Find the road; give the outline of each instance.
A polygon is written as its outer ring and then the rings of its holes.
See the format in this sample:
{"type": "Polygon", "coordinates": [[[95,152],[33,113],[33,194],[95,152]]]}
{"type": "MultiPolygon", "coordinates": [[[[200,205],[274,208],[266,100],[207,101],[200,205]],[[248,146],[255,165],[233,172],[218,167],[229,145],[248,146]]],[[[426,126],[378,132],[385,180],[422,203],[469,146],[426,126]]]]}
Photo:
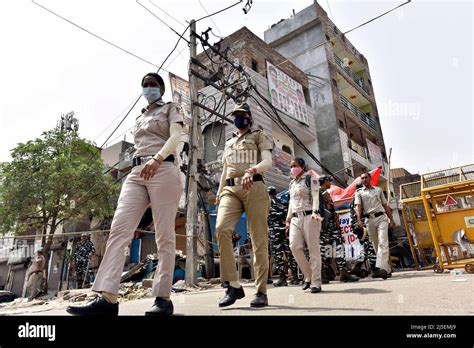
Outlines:
{"type": "MultiPolygon", "coordinates": [[[[452,275],[448,273],[436,274],[432,271],[406,271],[394,273],[391,279],[386,280],[366,278],[354,283],[333,282],[323,286],[323,293],[312,294],[308,291],[303,292],[300,286],[292,286],[276,288],[270,285],[268,290],[269,306],[265,308],[253,309],[249,305],[255,291],[253,283],[243,284],[247,296],[226,309],[219,309],[217,303],[224,293],[223,289],[218,286],[215,288],[172,295],[176,315],[340,315],[474,315],[474,274],[452,275]]],[[[0,309],[0,315],[66,315],[65,307],[69,304],[65,301],[51,301],[47,304],[14,310],[0,309]]],[[[120,315],[142,315],[153,303],[153,297],[120,303],[120,315]]]]}

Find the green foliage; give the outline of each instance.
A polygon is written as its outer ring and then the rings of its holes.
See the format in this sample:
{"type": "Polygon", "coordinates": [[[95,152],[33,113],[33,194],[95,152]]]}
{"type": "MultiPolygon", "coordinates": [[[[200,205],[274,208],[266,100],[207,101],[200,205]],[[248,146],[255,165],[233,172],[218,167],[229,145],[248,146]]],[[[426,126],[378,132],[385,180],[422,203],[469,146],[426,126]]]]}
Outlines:
{"type": "Polygon", "coordinates": [[[75,132],[65,133],[56,129],[51,131],[44,132],[40,138],[19,144],[11,152],[12,162],[0,164],[0,232],[14,231],[19,232],[33,228],[38,228],[45,232],[49,230],[52,234],[59,224],[65,221],[88,216],[92,213],[99,218],[110,216],[113,208],[111,198],[117,191],[117,186],[110,175],[103,175],[106,169],[100,157],[100,151],[89,141],[79,138],[75,132]]]}

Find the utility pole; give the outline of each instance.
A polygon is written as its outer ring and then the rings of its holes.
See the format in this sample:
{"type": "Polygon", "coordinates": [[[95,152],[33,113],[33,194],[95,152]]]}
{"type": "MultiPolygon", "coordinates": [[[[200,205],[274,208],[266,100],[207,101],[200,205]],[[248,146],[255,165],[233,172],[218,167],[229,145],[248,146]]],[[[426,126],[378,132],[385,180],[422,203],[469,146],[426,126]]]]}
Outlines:
{"type": "Polygon", "coordinates": [[[387,200],[389,203],[390,205],[391,195],[390,185],[391,175],[390,171],[391,167],[391,160],[392,148],[390,148],[389,151],[388,159],[387,178],[387,200]]]}
{"type": "Polygon", "coordinates": [[[191,286],[196,283],[197,261],[197,241],[198,215],[198,208],[197,203],[198,199],[197,184],[198,176],[197,169],[200,132],[199,113],[199,108],[193,103],[197,102],[197,78],[191,72],[191,60],[196,57],[196,51],[197,45],[195,33],[196,31],[196,24],[195,20],[191,20],[190,25],[190,64],[188,73],[189,77],[192,124],[190,130],[190,149],[191,153],[188,168],[189,173],[187,183],[187,201],[186,232],[186,256],[185,279],[186,285],[191,286]]]}

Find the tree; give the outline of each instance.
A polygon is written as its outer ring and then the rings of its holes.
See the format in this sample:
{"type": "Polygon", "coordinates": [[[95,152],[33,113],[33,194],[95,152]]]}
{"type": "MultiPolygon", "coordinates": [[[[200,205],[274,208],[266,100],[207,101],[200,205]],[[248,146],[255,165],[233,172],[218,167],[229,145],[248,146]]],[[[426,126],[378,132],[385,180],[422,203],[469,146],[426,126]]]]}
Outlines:
{"type": "Polygon", "coordinates": [[[55,230],[65,221],[86,217],[92,214],[100,219],[112,215],[113,206],[111,198],[117,191],[117,186],[110,175],[104,175],[105,167],[100,156],[100,151],[90,142],[79,137],[76,132],[65,132],[58,129],[54,129],[43,133],[41,137],[18,145],[11,152],[12,162],[0,164],[0,232],[15,231],[16,235],[36,227],[43,235],[43,250],[47,261],[55,230]]]}

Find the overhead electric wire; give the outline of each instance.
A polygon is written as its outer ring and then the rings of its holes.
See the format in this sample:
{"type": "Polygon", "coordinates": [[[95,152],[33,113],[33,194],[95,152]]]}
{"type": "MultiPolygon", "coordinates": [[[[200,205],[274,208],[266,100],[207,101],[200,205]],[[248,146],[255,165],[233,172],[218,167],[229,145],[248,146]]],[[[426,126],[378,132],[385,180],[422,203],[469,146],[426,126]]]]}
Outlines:
{"type": "MultiPolygon", "coordinates": [[[[273,66],[278,67],[285,63],[290,61],[290,60],[300,56],[305,53],[321,46],[325,44],[330,42],[339,37],[347,34],[359,28],[368,24],[377,19],[382,17],[389,13],[394,11],[399,8],[411,2],[411,0],[407,0],[407,1],[371,19],[344,32],[340,33],[333,37],[327,40],[320,43],[314,45],[293,56],[290,57],[275,65],[273,66]]],[[[257,73],[255,71],[250,77],[256,76],[257,73]]]]}
{"type": "Polygon", "coordinates": [[[327,1],[328,8],[331,16],[332,21],[335,22],[334,17],[332,13],[331,8],[329,4],[329,0],[325,0],[327,1]]]}
{"type": "MultiPolygon", "coordinates": [[[[217,25],[211,17],[210,19],[218,31],[220,35],[219,39],[220,38],[223,38],[222,32],[220,30],[217,25]]],[[[201,0],[198,0],[198,1],[200,5],[206,13],[208,15],[209,13],[205,7],[202,3],[201,0]]],[[[214,33],[213,35],[215,35],[217,37],[214,33]]]]}
{"type": "Polygon", "coordinates": [[[196,22],[198,22],[204,19],[209,18],[215,15],[225,11],[243,2],[243,0],[239,0],[239,1],[223,9],[217,11],[211,14],[209,14],[196,20],[196,22]]]}
{"type": "Polygon", "coordinates": [[[154,17],[157,19],[174,33],[179,36],[189,44],[190,42],[181,35],[173,28],[164,21],[159,17],[152,11],[145,6],[138,0],[136,0],[136,3],[142,7],[154,17]]]}
{"type": "MultiPolygon", "coordinates": [[[[187,32],[190,27],[191,23],[189,23],[184,30],[181,35],[178,32],[177,34],[179,37],[175,45],[158,68],[157,73],[161,70],[166,70],[162,67],[177,48],[181,40],[184,39],[183,35],[187,32]]],[[[133,104],[130,109],[111,134],[106,139],[101,147],[102,148],[112,136],[128,116],[138,102],[141,97],[141,95],[133,104]]],[[[199,18],[196,22],[200,21],[222,12],[235,6],[242,2],[241,0],[221,10],[215,12],[209,15],[199,18]]],[[[86,194],[96,185],[95,183],[91,188],[86,194]]],[[[82,195],[80,198],[84,197],[86,195],[82,195]]],[[[188,43],[190,41],[186,40],[188,43]]],[[[192,151],[191,154],[192,156],[192,151]]]]}
{"type": "Polygon", "coordinates": [[[187,26],[181,22],[170,14],[155,3],[151,0],[149,0],[150,3],[161,11],[166,15],[172,19],[177,23],[180,25],[184,28],[187,26]]]}
{"type": "Polygon", "coordinates": [[[116,44],[98,35],[83,27],[79,25],[59,14],[40,4],[34,0],[31,0],[34,4],[48,12],[67,22],[77,28],[102,41],[138,59],[142,61],[155,67],[159,67],[157,65],[133,53],[128,50],[123,48],[116,44]]]}
{"type": "Polygon", "coordinates": [[[335,180],[344,187],[347,185],[343,182],[321,163],[321,162],[302,142],[294,133],[288,125],[283,121],[278,113],[278,111],[265,96],[263,96],[252,84],[252,88],[255,92],[268,106],[272,111],[273,115],[252,95],[250,95],[260,107],[264,113],[272,119],[279,127],[281,129],[300,147],[307,153],[309,157],[313,159],[326,173],[334,177],[334,181],[335,180]]]}

